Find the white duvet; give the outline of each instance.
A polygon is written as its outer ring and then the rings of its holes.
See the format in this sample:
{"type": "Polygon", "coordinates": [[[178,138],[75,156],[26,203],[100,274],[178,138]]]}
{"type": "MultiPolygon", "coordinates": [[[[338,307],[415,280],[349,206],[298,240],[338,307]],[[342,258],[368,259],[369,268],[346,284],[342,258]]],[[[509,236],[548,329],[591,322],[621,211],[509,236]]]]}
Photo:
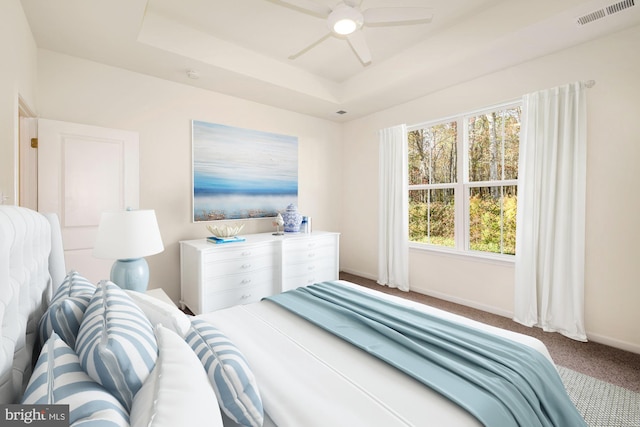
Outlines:
{"type": "MultiPolygon", "coordinates": [[[[244,353],[256,377],[266,412],[275,425],[282,427],[306,427],[361,426],[365,427],[422,426],[477,426],[481,425],[474,417],[450,401],[394,368],[269,301],[235,307],[198,316],[222,330],[244,353]]],[[[543,343],[534,338],[490,326],[430,307],[341,281],[341,283],[433,314],[505,337],[532,347],[551,360],[549,353],[543,343]]]]}

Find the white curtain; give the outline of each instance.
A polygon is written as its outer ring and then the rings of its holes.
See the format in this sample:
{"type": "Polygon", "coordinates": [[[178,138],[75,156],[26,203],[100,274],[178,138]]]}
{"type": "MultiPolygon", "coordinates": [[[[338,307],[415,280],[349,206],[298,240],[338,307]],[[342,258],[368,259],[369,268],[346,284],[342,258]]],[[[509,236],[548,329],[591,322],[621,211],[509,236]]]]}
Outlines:
{"type": "Polygon", "coordinates": [[[528,326],[538,326],[547,331],[555,331],[577,340],[586,341],[584,322],[584,286],[586,143],[586,98],[584,85],[578,82],[524,96],[520,147],[517,219],[515,282],[515,321],[528,326]]]}
{"type": "Polygon", "coordinates": [[[379,149],[379,218],[378,283],[405,291],[409,291],[408,268],[408,185],[407,154],[407,132],[406,125],[401,125],[379,131],[380,144],[379,149]]]}

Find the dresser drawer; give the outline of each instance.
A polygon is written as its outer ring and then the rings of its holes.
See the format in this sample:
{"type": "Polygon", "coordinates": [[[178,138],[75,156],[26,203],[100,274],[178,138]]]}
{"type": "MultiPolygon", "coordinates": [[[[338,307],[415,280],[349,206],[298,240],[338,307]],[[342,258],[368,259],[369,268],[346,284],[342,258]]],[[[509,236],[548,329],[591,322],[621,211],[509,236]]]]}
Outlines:
{"type": "Polygon", "coordinates": [[[270,266],[268,268],[256,269],[252,271],[247,271],[240,274],[233,274],[221,276],[212,276],[204,279],[202,283],[202,292],[204,296],[210,293],[230,289],[235,289],[252,285],[263,284],[273,285],[276,281],[274,268],[270,266]]]}
{"type": "Polygon", "coordinates": [[[307,262],[294,264],[289,264],[284,266],[283,274],[285,278],[317,273],[323,271],[337,271],[336,261],[334,257],[325,258],[318,258],[312,259],[307,262]]]}
{"type": "Polygon", "coordinates": [[[249,273],[254,271],[272,267],[274,263],[274,258],[271,254],[270,256],[249,256],[240,258],[224,260],[218,260],[205,262],[202,267],[203,269],[202,275],[205,282],[209,282],[215,278],[232,274],[249,273]]]}
{"type": "Polygon", "coordinates": [[[231,243],[216,245],[209,243],[213,247],[203,252],[202,259],[203,264],[207,264],[212,262],[216,262],[237,259],[243,259],[266,256],[274,257],[276,253],[276,250],[272,244],[266,244],[250,245],[239,243],[231,243]]]}
{"type": "Polygon", "coordinates": [[[263,298],[272,295],[276,293],[274,289],[275,285],[272,283],[263,283],[263,284],[243,286],[233,289],[222,291],[206,293],[203,296],[203,303],[202,312],[209,312],[224,308],[242,304],[246,304],[260,301],[263,298]]]}
{"type": "Polygon", "coordinates": [[[320,242],[315,242],[316,244],[312,244],[309,241],[307,245],[296,245],[296,247],[286,247],[284,256],[287,262],[292,264],[309,262],[323,258],[337,258],[337,250],[335,245],[318,244],[320,242]]]}
{"type": "Polygon", "coordinates": [[[303,251],[317,249],[322,247],[335,248],[335,239],[330,236],[323,236],[321,237],[314,237],[293,239],[289,241],[286,241],[286,250],[293,252],[303,251]]]}
{"type": "Polygon", "coordinates": [[[324,259],[331,259],[336,257],[335,252],[330,248],[319,248],[315,249],[305,250],[299,251],[286,253],[287,259],[287,263],[294,264],[313,262],[317,260],[324,259]]]}
{"type": "Polygon", "coordinates": [[[288,275],[283,278],[282,287],[283,285],[283,291],[294,289],[301,286],[307,286],[315,283],[338,280],[335,267],[331,268],[316,269],[297,275],[288,275]]]}

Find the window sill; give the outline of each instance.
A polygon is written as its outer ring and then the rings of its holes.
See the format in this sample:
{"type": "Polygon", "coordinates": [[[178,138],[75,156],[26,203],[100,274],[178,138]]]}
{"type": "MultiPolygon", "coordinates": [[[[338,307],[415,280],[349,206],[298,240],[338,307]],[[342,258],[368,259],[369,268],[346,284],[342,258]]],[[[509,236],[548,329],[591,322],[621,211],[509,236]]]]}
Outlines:
{"type": "Polygon", "coordinates": [[[456,258],[461,260],[485,263],[503,266],[513,267],[515,264],[515,256],[466,251],[462,251],[451,248],[438,247],[414,242],[409,242],[409,250],[427,252],[435,255],[456,258]]]}

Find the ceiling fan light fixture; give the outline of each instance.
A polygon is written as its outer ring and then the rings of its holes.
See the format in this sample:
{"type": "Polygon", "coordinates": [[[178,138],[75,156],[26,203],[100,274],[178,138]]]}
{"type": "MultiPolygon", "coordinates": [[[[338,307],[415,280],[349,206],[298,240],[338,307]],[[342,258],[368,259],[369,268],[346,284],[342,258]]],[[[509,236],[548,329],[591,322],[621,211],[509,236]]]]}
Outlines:
{"type": "Polygon", "coordinates": [[[362,27],[364,20],[362,13],[358,9],[348,6],[345,4],[340,4],[331,12],[327,19],[327,23],[330,30],[336,34],[341,35],[347,35],[351,34],[362,27]]]}
{"type": "Polygon", "coordinates": [[[357,28],[356,22],[352,20],[347,18],[348,19],[342,19],[336,22],[333,26],[332,30],[336,33],[342,35],[347,35],[353,33],[357,28]]]}

